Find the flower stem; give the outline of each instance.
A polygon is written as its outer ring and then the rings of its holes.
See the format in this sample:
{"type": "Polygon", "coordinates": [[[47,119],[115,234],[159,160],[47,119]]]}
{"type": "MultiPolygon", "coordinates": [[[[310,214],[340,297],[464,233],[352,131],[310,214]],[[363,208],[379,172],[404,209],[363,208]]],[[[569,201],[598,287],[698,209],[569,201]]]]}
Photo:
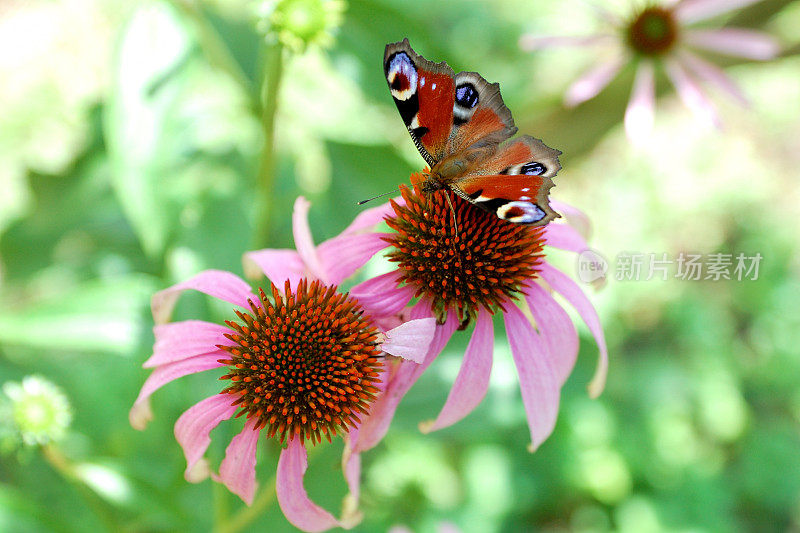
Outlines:
{"type": "Polygon", "coordinates": [[[77,488],[78,492],[84,500],[87,505],[101,521],[105,526],[108,531],[119,531],[123,529],[116,519],[114,511],[89,487],[83,481],[78,474],[74,465],[58,448],[51,444],[42,447],[43,455],[50,465],[67,481],[77,488]]]}
{"type": "Polygon", "coordinates": [[[261,96],[262,105],[261,110],[261,119],[263,134],[263,143],[257,181],[256,212],[256,217],[253,248],[261,248],[267,245],[270,240],[270,222],[272,215],[274,177],[275,179],[275,122],[281,78],[283,73],[283,46],[279,41],[267,46],[266,57],[267,63],[262,83],[261,96]]]}
{"type": "Polygon", "coordinates": [[[243,508],[224,523],[215,528],[215,533],[237,533],[243,530],[264,512],[272,502],[275,496],[275,476],[272,476],[262,487],[260,491],[256,496],[251,506],[243,508]]]}

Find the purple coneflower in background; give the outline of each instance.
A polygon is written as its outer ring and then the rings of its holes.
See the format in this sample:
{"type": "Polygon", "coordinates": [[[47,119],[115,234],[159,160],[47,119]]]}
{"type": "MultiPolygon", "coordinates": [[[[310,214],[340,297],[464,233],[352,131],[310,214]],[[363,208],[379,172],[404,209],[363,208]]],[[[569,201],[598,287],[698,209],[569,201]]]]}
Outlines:
{"type": "MultiPolygon", "coordinates": [[[[361,232],[381,220],[386,206],[363,212],[344,233],[315,248],[307,223],[308,202],[299,198],[295,205],[293,228],[297,250],[263,250],[249,254],[245,261],[262,265],[272,284],[271,293],[252,293],[249,284],[230,272],[206,271],[154,295],[152,302],[155,338],[154,353],[143,366],[153,368],[130,412],[131,425],[142,430],[152,416],[148,399],[156,389],[182,376],[227,366],[223,379],[228,386],[188,409],[175,423],[175,435],[187,458],[186,479],[197,483],[209,475],[207,462],[203,458],[210,443],[210,433],[221,421],[244,415],[244,428],[229,444],[218,472],[210,475],[249,504],[256,490],[255,464],[257,443],[261,430],[284,443],[276,471],[276,494],[287,520],[305,531],[320,531],[334,527],[352,527],[360,518],[357,508],[361,459],[347,447],[341,464],[350,491],[340,520],[310,501],[302,483],[307,466],[306,447],[339,434],[355,433],[368,417],[385,378],[384,360],[388,352],[418,363],[426,358],[436,328],[434,318],[395,322],[397,327],[382,329],[352,296],[337,292],[335,284],[350,275],[386,243],[375,241],[374,234],[361,232]],[[167,323],[179,294],[192,288],[236,305],[236,318],[222,325],[196,320],[167,323]]],[[[379,312],[385,321],[389,312],[379,312]]]]}
{"type": "MultiPolygon", "coordinates": [[[[533,228],[506,222],[449,192],[440,191],[425,197],[404,187],[402,193],[404,204],[391,201],[394,213],[386,222],[396,231],[385,238],[390,247],[389,257],[399,268],[356,285],[351,292],[367,309],[381,309],[373,315],[408,313],[411,318],[435,316],[443,325],[437,328],[430,350],[420,366],[400,360],[389,361],[386,391],[377,399],[369,418],[350,439],[355,452],[366,450],[383,437],[400,400],[436,357],[456,329],[474,320],[475,326],[458,375],[444,406],[435,420],[421,425],[424,432],[440,429],[458,422],[480,403],[487,391],[492,363],[494,339],[492,313],[502,312],[512,353],[517,369],[531,436],[531,449],[538,447],[554,429],[558,408],[560,389],[571,372],[577,356],[579,342],[576,329],[566,312],[551,295],[550,289],[560,294],[575,308],[586,323],[600,348],[600,362],[589,388],[591,396],[599,395],[604,386],[607,367],[607,350],[598,317],[593,307],[576,283],[545,260],[544,249],[549,246],[579,253],[587,248],[584,237],[572,225],[553,222],[543,228],[533,228]],[[450,194],[457,226],[445,194],[450,194]],[[417,296],[418,302],[407,312],[406,307],[417,296]]],[[[554,201],[553,206],[578,228],[588,229],[588,220],[579,210],[554,201]]]]}
{"type": "Polygon", "coordinates": [[[748,29],[730,28],[712,29],[688,28],[694,23],[755,3],[761,0],[679,0],[648,3],[623,20],[603,10],[603,15],[614,31],[588,36],[540,36],[525,35],[520,38],[520,46],[526,50],[563,46],[576,46],[610,48],[612,55],[604,61],[600,61],[571,85],[565,95],[565,105],[574,106],[594,97],[608,84],[627,63],[636,61],[636,75],[624,120],[627,137],[635,143],[647,137],[652,128],[655,104],[655,67],[662,66],[684,104],[695,114],[719,126],[719,121],[714,107],[699,84],[698,79],[722,90],[744,106],[748,101],[736,84],[718,67],[694,52],[692,48],[753,60],[767,60],[776,56],[779,48],[775,40],[765,33],[748,29]]]}

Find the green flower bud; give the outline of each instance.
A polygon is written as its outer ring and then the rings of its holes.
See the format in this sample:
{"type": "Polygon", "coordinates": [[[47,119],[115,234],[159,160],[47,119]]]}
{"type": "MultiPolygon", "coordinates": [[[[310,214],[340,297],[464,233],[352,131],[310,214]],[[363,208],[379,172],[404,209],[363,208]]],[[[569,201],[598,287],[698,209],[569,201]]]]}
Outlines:
{"type": "Polygon", "coordinates": [[[24,444],[29,445],[45,444],[52,441],[57,441],[63,437],[72,420],[72,414],[68,399],[58,387],[49,381],[39,376],[25,376],[21,383],[15,382],[6,382],[3,386],[3,391],[7,398],[6,409],[10,415],[10,421],[24,444]]]}
{"type": "Polygon", "coordinates": [[[323,47],[331,46],[333,39],[333,33],[341,24],[346,5],[343,0],[268,0],[259,4],[259,30],[263,32],[268,40],[278,39],[284,46],[297,53],[303,52],[309,45],[317,45],[323,47]]]}

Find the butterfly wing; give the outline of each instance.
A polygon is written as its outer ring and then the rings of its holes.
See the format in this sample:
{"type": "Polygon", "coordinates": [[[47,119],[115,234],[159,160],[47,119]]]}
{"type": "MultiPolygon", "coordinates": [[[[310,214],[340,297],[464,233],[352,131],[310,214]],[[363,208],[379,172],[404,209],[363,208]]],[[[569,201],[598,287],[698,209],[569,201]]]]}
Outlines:
{"type": "Polygon", "coordinates": [[[495,83],[490,84],[476,72],[460,72],[455,77],[455,95],[453,109],[453,125],[448,145],[448,153],[459,153],[471,148],[478,148],[491,144],[496,145],[506,140],[517,132],[510,110],[505,106],[500,93],[499,84],[495,83]]]}
{"type": "Polygon", "coordinates": [[[549,190],[553,187],[552,177],[561,169],[558,159],[560,151],[548,147],[541,141],[529,136],[522,136],[500,146],[496,154],[482,162],[467,175],[452,183],[453,190],[463,198],[505,220],[515,223],[539,226],[546,224],[558,216],[550,207],[548,199],[549,190]]]}
{"type": "Polygon", "coordinates": [[[444,62],[434,63],[417,54],[410,46],[408,39],[399,42],[386,45],[384,60],[384,72],[396,105],[413,141],[428,164],[432,167],[447,156],[470,148],[490,144],[498,144],[512,136],[517,130],[510,112],[503,102],[497,82],[490,84],[476,72],[461,72],[457,74],[444,62]]]}
{"type": "Polygon", "coordinates": [[[445,63],[433,63],[415,53],[406,39],[400,42],[386,45],[384,60],[384,70],[391,93],[400,114],[416,146],[427,163],[432,167],[447,155],[449,139],[453,124],[453,108],[456,94],[455,83],[455,72],[445,63]]]}

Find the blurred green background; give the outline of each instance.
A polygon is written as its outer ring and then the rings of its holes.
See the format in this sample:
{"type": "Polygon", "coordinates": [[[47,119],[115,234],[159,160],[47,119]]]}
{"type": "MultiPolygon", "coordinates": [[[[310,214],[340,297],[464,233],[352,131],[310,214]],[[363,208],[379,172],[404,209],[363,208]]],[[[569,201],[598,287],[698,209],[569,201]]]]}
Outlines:
{"type": "MultiPolygon", "coordinates": [[[[584,328],[578,368],[565,386],[556,431],[534,455],[526,451],[529,438],[511,356],[499,322],[490,393],[477,410],[456,426],[425,437],[416,423],[436,415],[457,372],[468,335],[459,335],[403,401],[385,442],[364,456],[362,531],[384,531],[396,524],[427,532],[449,522],[466,531],[800,531],[800,263],[797,255],[800,213],[800,59],[797,55],[800,1],[768,0],[707,24],[760,28],[781,40],[786,52],[776,60],[761,64],[721,61],[754,104],[746,111],[717,98],[725,126],[721,131],[699,125],[663,81],[653,142],[635,151],[625,139],[621,121],[634,71],[627,69],[596,99],[569,111],[561,105],[563,90],[595,57],[588,49],[525,53],[516,46],[520,34],[586,34],[597,28],[596,15],[583,1],[405,2],[350,0],[333,43],[286,56],[275,122],[275,177],[268,229],[270,247],[291,247],[290,212],[299,193],[312,200],[311,225],[317,242],[337,234],[360,210],[355,201],[392,189],[422,166],[387,90],[381,67],[384,44],[408,37],[418,53],[501,83],[504,98],[522,131],[564,151],[554,197],[585,209],[594,223],[593,246],[612,261],[619,252],[763,254],[759,278],[753,281],[615,281],[590,296],[598,307],[612,356],[607,390],[595,401],[584,390],[595,365],[596,348],[584,328]]],[[[166,386],[153,397],[154,420],[144,433],[131,429],[126,414],[147,374],[141,367],[152,347],[150,294],[208,267],[241,272],[240,256],[254,244],[259,165],[262,157],[261,84],[269,50],[257,23],[258,2],[116,2],[109,0],[5,0],[0,10],[0,382],[15,382],[36,373],[62,388],[72,407],[73,421],[63,441],[45,448],[25,447],[8,437],[0,450],[0,530],[9,531],[125,530],[129,531],[230,530],[292,531],[273,501],[255,518],[240,514],[240,500],[209,480],[195,486],[183,480],[184,458],[171,432],[179,413],[220,387],[211,375],[193,375],[166,386]]],[[[311,497],[336,511],[345,492],[339,467],[340,441],[314,451],[305,483],[311,497]]],[[[175,318],[227,319],[229,310],[197,295],[183,297],[175,318]]],[[[258,479],[266,484],[274,473],[278,447],[266,442],[259,451],[258,479]]],[[[231,423],[214,430],[210,454],[216,465],[238,425],[231,423]]],[[[574,258],[554,252],[554,262],[573,274],[574,258]]]]}

